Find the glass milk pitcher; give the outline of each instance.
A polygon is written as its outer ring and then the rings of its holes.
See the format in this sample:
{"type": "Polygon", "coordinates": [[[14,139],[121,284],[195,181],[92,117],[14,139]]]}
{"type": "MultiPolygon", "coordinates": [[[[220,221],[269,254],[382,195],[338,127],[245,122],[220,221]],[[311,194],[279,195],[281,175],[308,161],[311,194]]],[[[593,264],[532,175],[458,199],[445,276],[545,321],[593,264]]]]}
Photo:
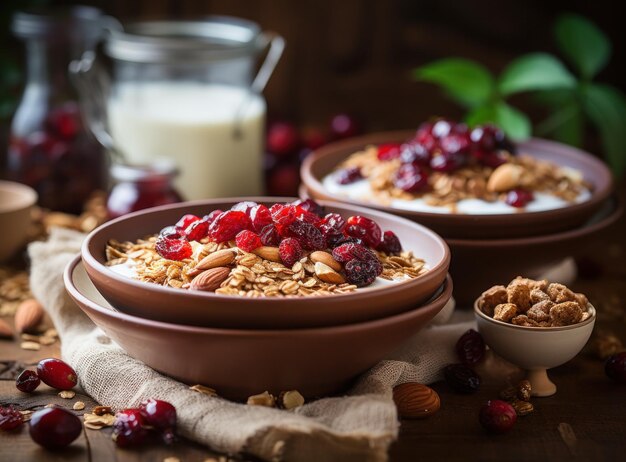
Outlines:
{"type": "Polygon", "coordinates": [[[148,165],[163,160],[173,162],[180,173],[175,184],[185,199],[197,199],[262,194],[262,166],[266,105],[261,93],[284,49],[284,39],[274,34],[261,32],[258,25],[249,21],[226,17],[210,17],[200,21],[168,21],[135,23],[118,30],[110,30],[104,42],[104,52],[113,62],[112,78],[97,63],[93,52],[84,54],[82,59],[71,64],[70,71],[79,90],[83,111],[87,114],[90,127],[98,140],[118,157],[118,161],[133,165],[148,165]],[[265,60],[255,75],[257,57],[269,46],[265,60]]]}

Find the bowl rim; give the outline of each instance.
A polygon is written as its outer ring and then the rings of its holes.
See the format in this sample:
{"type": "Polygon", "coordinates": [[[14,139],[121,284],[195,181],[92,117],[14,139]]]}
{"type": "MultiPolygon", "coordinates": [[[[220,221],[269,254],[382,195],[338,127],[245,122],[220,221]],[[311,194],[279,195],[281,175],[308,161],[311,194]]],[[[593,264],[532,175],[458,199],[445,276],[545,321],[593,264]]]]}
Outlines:
{"type": "Polygon", "coordinates": [[[11,203],[4,201],[0,205],[0,213],[9,213],[27,209],[33,206],[38,201],[38,194],[34,189],[27,185],[16,182],[4,180],[0,180],[0,195],[6,192],[18,196],[19,198],[16,202],[11,203]]]}
{"type": "Polygon", "coordinates": [[[319,335],[319,333],[333,333],[363,329],[367,329],[376,324],[380,327],[404,320],[413,316],[417,310],[421,310],[435,304],[443,298],[451,299],[453,287],[452,277],[447,273],[445,280],[430,299],[423,304],[413,309],[382,318],[362,322],[313,328],[277,329],[242,329],[207,327],[183,325],[153,320],[135,316],[105,307],[83,295],[73,282],[73,275],[79,265],[84,265],[80,253],[67,263],[63,272],[63,279],[66,290],[73,299],[77,300],[103,315],[152,328],[163,329],[196,334],[216,334],[232,336],[251,335],[266,337],[288,333],[300,335],[319,335]]]}
{"type": "Polygon", "coordinates": [[[556,332],[576,329],[587,325],[595,321],[597,312],[594,306],[590,302],[588,305],[588,310],[590,310],[591,314],[589,318],[582,322],[566,326],[552,327],[535,327],[521,326],[493,319],[481,311],[478,307],[478,301],[480,298],[479,296],[474,302],[474,313],[476,318],[481,318],[486,320],[495,326],[502,327],[524,331],[541,332],[556,332]]]}
{"type": "Polygon", "coordinates": [[[375,203],[369,203],[348,198],[342,198],[326,190],[322,183],[312,172],[312,166],[322,158],[334,156],[336,151],[358,146],[364,147],[368,145],[407,139],[415,130],[411,130],[402,130],[382,131],[329,143],[314,151],[304,159],[300,169],[300,175],[306,188],[310,188],[314,194],[352,205],[369,207],[390,213],[399,213],[408,216],[420,217],[434,220],[457,219],[465,217],[485,222],[490,222],[512,217],[531,217],[538,220],[550,216],[554,217],[554,213],[574,213],[579,210],[601,202],[609,196],[614,187],[614,179],[606,164],[590,153],[577,148],[550,140],[532,137],[517,143],[528,148],[539,145],[561,153],[568,152],[568,155],[583,158],[597,165],[602,172],[606,180],[595,185],[590,198],[582,202],[554,209],[538,211],[503,214],[469,214],[437,213],[402,209],[375,203]]]}
{"type": "MultiPolygon", "coordinates": [[[[294,202],[293,198],[261,196],[249,197],[205,199],[158,206],[131,213],[107,222],[90,232],[82,243],[80,253],[86,264],[96,271],[121,284],[128,285],[139,290],[149,290],[157,293],[168,294],[204,300],[225,300],[234,301],[241,300],[245,297],[237,295],[216,294],[211,292],[193,291],[183,291],[177,288],[158,285],[136,280],[113,272],[95,258],[88,249],[95,235],[108,227],[123,221],[152,213],[178,208],[182,206],[210,205],[220,203],[239,202],[249,200],[257,202],[294,202]]],[[[442,253],[442,258],[424,274],[416,278],[406,280],[372,289],[339,294],[327,295],[321,297],[298,297],[298,303],[316,303],[320,300],[333,300],[350,297],[365,300],[373,294],[389,295],[406,290],[407,286],[419,284],[423,281],[435,277],[445,268],[449,268],[451,257],[450,249],[444,239],[436,233],[428,228],[405,218],[382,211],[359,206],[354,206],[333,201],[315,201],[324,206],[344,208],[349,208],[357,214],[363,213],[373,215],[392,215],[393,220],[398,220],[411,227],[418,228],[439,246],[442,253]]],[[[262,304],[275,303],[287,304],[293,302],[293,298],[287,297],[261,297],[252,299],[256,303],[262,304]]]]}

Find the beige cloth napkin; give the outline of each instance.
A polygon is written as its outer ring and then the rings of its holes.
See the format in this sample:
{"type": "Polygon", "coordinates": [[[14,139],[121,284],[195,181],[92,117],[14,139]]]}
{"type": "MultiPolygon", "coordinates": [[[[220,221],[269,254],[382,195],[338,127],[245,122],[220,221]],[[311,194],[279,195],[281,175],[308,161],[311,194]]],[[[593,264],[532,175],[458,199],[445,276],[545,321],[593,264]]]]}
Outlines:
{"type": "Polygon", "coordinates": [[[186,385],[164,376],[129,356],[90,321],[66,294],[62,279],[64,267],[79,251],[84,235],[64,229],[54,229],[47,242],[34,242],[29,247],[32,292],[46,308],[62,338],[62,357],[76,369],[83,390],[98,402],[116,409],[138,405],[143,399],[151,397],[167,400],[177,408],[179,434],[221,452],[251,454],[264,460],[289,461],[386,461],[388,446],[397,438],[399,425],[391,391],[394,385],[409,381],[429,383],[440,379],[440,371],[445,364],[455,361],[453,346],[460,335],[472,326],[473,322],[435,326],[425,329],[415,336],[401,349],[363,375],[347,396],[333,397],[318,400],[291,411],[244,405],[190,391],[186,385]]]}

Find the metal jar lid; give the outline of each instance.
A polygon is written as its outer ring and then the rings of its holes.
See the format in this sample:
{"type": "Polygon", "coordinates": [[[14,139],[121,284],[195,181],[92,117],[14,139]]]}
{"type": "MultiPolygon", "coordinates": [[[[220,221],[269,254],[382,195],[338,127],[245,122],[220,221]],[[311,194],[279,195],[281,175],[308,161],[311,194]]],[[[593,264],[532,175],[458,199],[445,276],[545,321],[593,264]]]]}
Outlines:
{"type": "Polygon", "coordinates": [[[223,16],[210,16],[203,20],[179,21],[153,21],[133,23],[125,26],[123,30],[111,30],[105,42],[104,49],[107,54],[114,59],[144,63],[162,63],[188,61],[207,61],[229,59],[253,55],[261,50],[268,44],[256,23],[242,19],[223,16]]]}

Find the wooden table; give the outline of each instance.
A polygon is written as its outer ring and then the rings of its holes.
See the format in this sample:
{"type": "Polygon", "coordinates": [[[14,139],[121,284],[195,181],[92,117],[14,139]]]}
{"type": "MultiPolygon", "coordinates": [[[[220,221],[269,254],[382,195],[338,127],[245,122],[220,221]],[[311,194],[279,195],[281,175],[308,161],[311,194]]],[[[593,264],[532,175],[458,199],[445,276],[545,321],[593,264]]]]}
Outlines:
{"type": "MultiPolygon", "coordinates": [[[[486,384],[476,395],[467,396],[454,394],[444,382],[432,386],[440,394],[442,405],[441,411],[425,421],[402,421],[399,440],[391,447],[390,461],[439,460],[453,461],[552,460],[600,460],[613,461],[624,460],[626,452],[626,387],[615,384],[604,376],[603,362],[584,352],[567,364],[551,371],[551,377],[558,387],[558,394],[547,398],[534,398],[535,412],[519,419],[514,429],[506,435],[487,435],[480,426],[477,417],[480,406],[487,400],[497,397],[498,387],[486,384]],[[566,444],[559,428],[567,430],[575,436],[575,443],[566,444]]],[[[0,461],[112,461],[127,462],[139,460],[161,462],[167,457],[175,456],[182,462],[202,461],[211,457],[220,457],[203,447],[188,441],[181,441],[171,448],[160,444],[146,446],[139,450],[118,450],[110,438],[111,430],[84,431],[78,440],[65,450],[56,452],[46,451],[31,441],[26,427],[16,434],[0,433],[0,461]]],[[[599,265],[601,274],[577,281],[574,288],[587,294],[598,310],[597,332],[602,329],[611,330],[626,344],[626,315],[623,304],[626,299],[626,219],[622,219],[612,230],[607,238],[586,251],[599,265]]],[[[89,397],[79,394],[72,400],[62,400],[49,388],[42,386],[31,396],[26,396],[15,389],[14,377],[25,366],[34,364],[43,357],[60,357],[58,342],[35,352],[20,349],[17,341],[0,340],[0,405],[13,404],[20,409],[35,409],[52,402],[69,407],[77,400],[85,401],[87,411],[95,404],[89,397]]],[[[585,264],[586,273],[597,273],[596,269],[585,264]]]]}

